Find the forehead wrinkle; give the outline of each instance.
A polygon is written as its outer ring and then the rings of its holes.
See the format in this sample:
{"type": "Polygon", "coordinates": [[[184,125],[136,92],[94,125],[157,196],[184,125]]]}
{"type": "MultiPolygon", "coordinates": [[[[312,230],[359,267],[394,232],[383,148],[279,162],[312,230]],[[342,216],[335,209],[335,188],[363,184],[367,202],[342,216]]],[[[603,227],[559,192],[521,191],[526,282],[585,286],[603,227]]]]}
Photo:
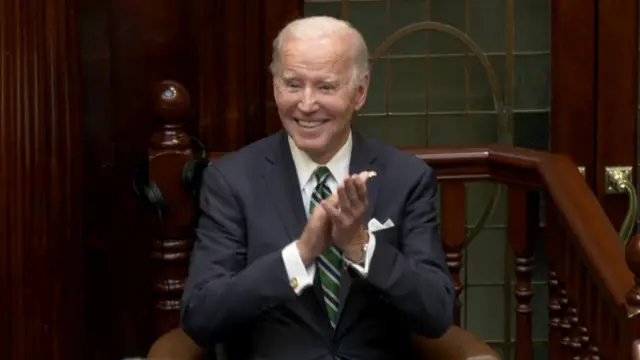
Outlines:
{"type": "Polygon", "coordinates": [[[329,67],[333,73],[332,76],[339,78],[343,76],[348,76],[354,61],[352,48],[349,45],[351,39],[345,31],[341,36],[326,36],[310,39],[301,40],[294,38],[287,38],[283,45],[282,54],[282,66],[284,71],[301,69],[304,71],[314,70],[321,71],[323,67],[329,67]]]}

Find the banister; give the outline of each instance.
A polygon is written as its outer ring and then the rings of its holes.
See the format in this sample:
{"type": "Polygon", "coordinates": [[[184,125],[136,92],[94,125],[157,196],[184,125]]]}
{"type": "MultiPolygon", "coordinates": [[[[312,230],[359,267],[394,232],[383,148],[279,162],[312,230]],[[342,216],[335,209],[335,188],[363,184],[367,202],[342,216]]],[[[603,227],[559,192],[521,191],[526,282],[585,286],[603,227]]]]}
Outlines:
{"type": "Polygon", "coordinates": [[[616,232],[592,191],[591,191],[571,160],[565,156],[555,155],[554,158],[540,163],[540,171],[549,192],[568,225],[576,236],[582,255],[592,267],[594,271],[590,275],[598,281],[603,288],[607,289],[607,294],[612,296],[613,304],[623,310],[620,315],[626,316],[626,294],[634,285],[633,275],[626,265],[624,249],[617,240],[618,236],[616,232]]]}
{"type": "Polygon", "coordinates": [[[463,172],[465,167],[476,169],[486,169],[490,179],[519,184],[527,181],[520,178],[514,179],[496,178],[491,175],[494,168],[507,166],[516,169],[532,171],[547,189],[567,224],[575,235],[583,258],[589,264],[588,271],[609,298],[610,305],[620,309],[618,316],[622,319],[627,317],[628,313],[625,297],[627,292],[634,287],[634,276],[626,265],[624,250],[617,240],[618,235],[592,192],[579,172],[574,162],[565,155],[547,153],[535,150],[499,145],[489,145],[485,147],[457,148],[401,148],[422,159],[437,171],[444,170],[446,177],[454,175],[449,169],[454,167],[459,170],[455,172],[456,177],[477,177],[475,172],[467,173],[463,172]]]}

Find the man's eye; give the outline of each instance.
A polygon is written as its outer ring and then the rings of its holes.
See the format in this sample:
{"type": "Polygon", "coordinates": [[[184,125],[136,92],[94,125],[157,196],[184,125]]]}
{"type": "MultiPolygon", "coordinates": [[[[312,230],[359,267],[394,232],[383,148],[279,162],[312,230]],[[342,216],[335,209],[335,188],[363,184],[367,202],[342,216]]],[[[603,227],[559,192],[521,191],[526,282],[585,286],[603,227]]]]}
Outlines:
{"type": "Polygon", "coordinates": [[[320,88],[320,90],[325,91],[331,91],[335,90],[336,87],[332,85],[321,85],[320,88]]]}
{"type": "Polygon", "coordinates": [[[288,89],[297,90],[301,88],[301,84],[296,82],[286,82],[285,85],[288,89]]]}

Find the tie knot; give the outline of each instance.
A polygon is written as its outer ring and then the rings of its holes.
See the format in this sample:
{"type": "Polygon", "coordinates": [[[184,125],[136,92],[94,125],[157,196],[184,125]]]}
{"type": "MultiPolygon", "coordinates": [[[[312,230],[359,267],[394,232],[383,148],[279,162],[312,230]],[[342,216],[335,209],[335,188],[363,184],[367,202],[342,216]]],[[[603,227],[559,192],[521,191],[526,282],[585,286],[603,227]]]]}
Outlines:
{"type": "Polygon", "coordinates": [[[325,166],[318,166],[314,172],[314,174],[316,178],[318,184],[324,183],[327,179],[328,177],[331,173],[329,169],[325,166]]]}

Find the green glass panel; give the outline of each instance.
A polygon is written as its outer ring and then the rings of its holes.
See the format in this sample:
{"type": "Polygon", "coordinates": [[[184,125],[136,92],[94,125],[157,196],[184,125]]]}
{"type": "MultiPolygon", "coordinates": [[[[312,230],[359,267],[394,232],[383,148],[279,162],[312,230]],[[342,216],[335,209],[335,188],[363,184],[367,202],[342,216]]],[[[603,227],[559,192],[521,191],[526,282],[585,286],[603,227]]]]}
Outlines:
{"type": "MultiPolygon", "coordinates": [[[[426,21],[427,17],[427,5],[426,1],[408,0],[403,1],[391,1],[389,5],[389,12],[390,34],[410,24],[420,22],[426,21]]],[[[413,55],[424,55],[427,48],[427,34],[424,30],[419,32],[413,33],[398,40],[390,50],[390,54],[413,55]]]]}
{"type": "Polygon", "coordinates": [[[465,111],[465,88],[466,84],[465,71],[465,62],[463,57],[438,57],[429,60],[429,82],[427,86],[429,94],[428,110],[431,112],[438,111],[465,111]]]}
{"type": "Polygon", "coordinates": [[[550,102],[549,77],[550,79],[550,66],[549,55],[524,55],[515,57],[515,71],[514,83],[515,109],[548,109],[550,102]]]}
{"type": "Polygon", "coordinates": [[[543,112],[521,113],[514,113],[514,125],[515,129],[514,146],[523,147],[546,151],[550,149],[549,128],[549,112],[543,112]]]}
{"type": "Polygon", "coordinates": [[[472,114],[468,115],[441,115],[429,117],[429,146],[464,146],[494,143],[497,139],[497,117],[491,114],[487,115],[479,114],[472,114]]]}
{"type": "Polygon", "coordinates": [[[403,146],[425,146],[427,142],[427,126],[426,117],[422,116],[370,116],[357,117],[353,127],[364,134],[380,140],[390,145],[402,147],[403,146]]]}
{"type": "Polygon", "coordinates": [[[389,34],[389,28],[388,19],[386,15],[386,5],[384,1],[351,1],[349,7],[349,22],[361,32],[371,52],[373,52],[389,34]]]}
{"type": "Polygon", "coordinates": [[[474,334],[485,340],[496,341],[503,341],[504,337],[504,315],[505,317],[504,291],[502,287],[478,286],[480,287],[470,287],[466,289],[468,301],[464,304],[467,307],[466,328],[474,334]]]}
{"type": "MultiPolygon", "coordinates": [[[[465,184],[466,190],[467,221],[471,226],[477,223],[480,219],[488,204],[490,203],[495,192],[496,185],[492,182],[469,182],[465,184]]],[[[506,226],[506,214],[507,206],[506,202],[507,198],[506,194],[507,188],[503,187],[499,196],[497,205],[486,223],[487,226],[506,226]]]]}
{"type": "Polygon", "coordinates": [[[389,107],[391,112],[418,112],[422,113],[426,111],[426,107],[427,91],[426,86],[428,82],[427,80],[426,63],[425,59],[407,58],[409,59],[394,59],[389,61],[390,68],[389,79],[390,90],[389,95],[389,107]]]}
{"type": "Polygon", "coordinates": [[[499,52],[504,53],[506,50],[506,32],[507,28],[506,21],[506,0],[483,0],[481,1],[469,1],[471,18],[469,36],[486,52],[499,52]]]}
{"type": "Polygon", "coordinates": [[[505,55],[496,55],[487,57],[491,67],[488,70],[475,56],[466,58],[469,75],[469,83],[468,102],[470,110],[476,110],[493,111],[497,110],[494,98],[494,92],[490,84],[490,78],[491,70],[495,75],[499,87],[498,91],[501,96],[499,99],[504,103],[504,87],[506,76],[505,55]]]}
{"type": "Polygon", "coordinates": [[[550,48],[550,0],[543,1],[539,0],[516,0],[514,20],[515,50],[519,52],[526,51],[541,51],[548,52],[550,48]]]}
{"type": "MultiPolygon", "coordinates": [[[[461,10],[465,8],[466,0],[450,0],[446,1],[430,1],[430,20],[436,22],[442,23],[455,28],[466,33],[466,11],[461,10]]],[[[428,37],[430,54],[455,54],[460,55],[468,52],[468,48],[464,45],[456,38],[448,34],[436,31],[430,31],[428,37]]]]}
{"type": "Polygon", "coordinates": [[[469,246],[467,247],[465,255],[467,257],[465,262],[467,267],[464,271],[466,277],[466,285],[498,285],[504,283],[505,260],[505,254],[506,228],[487,228],[482,230],[469,246]]]}
{"type": "Polygon", "coordinates": [[[360,112],[362,114],[367,114],[374,113],[378,114],[382,113],[386,113],[388,104],[386,90],[387,86],[386,67],[387,66],[384,61],[375,64],[371,71],[369,90],[367,96],[366,102],[360,112]]]}

